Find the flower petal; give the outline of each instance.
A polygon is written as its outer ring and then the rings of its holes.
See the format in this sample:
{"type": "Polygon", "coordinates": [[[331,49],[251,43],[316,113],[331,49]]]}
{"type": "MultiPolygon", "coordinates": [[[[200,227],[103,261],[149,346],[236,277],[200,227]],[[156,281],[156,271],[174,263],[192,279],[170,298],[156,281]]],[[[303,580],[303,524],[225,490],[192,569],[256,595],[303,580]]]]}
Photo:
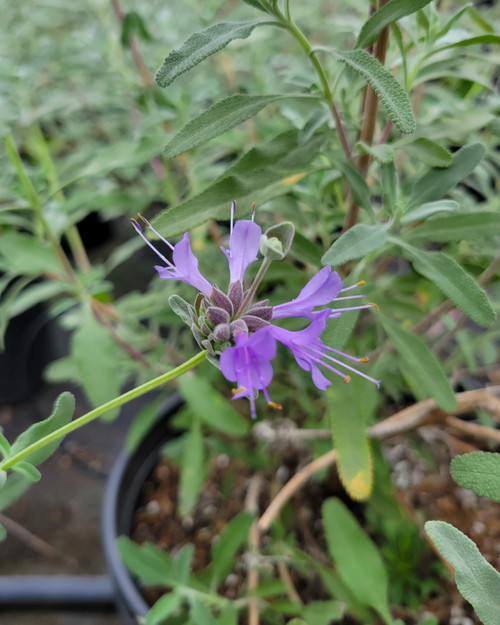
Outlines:
{"type": "Polygon", "coordinates": [[[189,234],[185,233],[182,239],[174,246],[173,255],[173,262],[175,266],[171,268],[159,266],[155,266],[161,279],[176,279],[187,283],[196,288],[205,295],[209,297],[212,291],[212,287],[208,281],[203,277],[198,268],[198,260],[193,253],[190,244],[189,234]]]}
{"type": "Polygon", "coordinates": [[[248,266],[257,259],[261,234],[261,228],[255,222],[248,220],[240,220],[235,225],[229,239],[229,250],[223,250],[228,260],[230,272],[230,283],[238,281],[243,282],[245,272],[248,266]]]}

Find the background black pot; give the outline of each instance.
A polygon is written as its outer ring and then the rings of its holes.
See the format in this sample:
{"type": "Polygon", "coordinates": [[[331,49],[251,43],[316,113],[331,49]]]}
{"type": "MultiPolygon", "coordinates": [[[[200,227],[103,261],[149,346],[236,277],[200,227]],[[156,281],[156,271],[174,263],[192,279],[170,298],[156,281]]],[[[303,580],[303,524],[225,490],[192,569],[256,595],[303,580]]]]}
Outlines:
{"type": "Polygon", "coordinates": [[[123,563],[116,545],[116,539],[122,535],[130,536],[133,515],[143,484],[157,463],[160,449],[173,435],[169,427],[169,419],[182,405],[182,398],[178,395],[174,395],[165,403],[155,424],[133,453],[122,452],[114,465],[110,475],[104,498],[102,520],[102,532],[104,553],[113,586],[115,590],[117,606],[126,622],[132,625],[136,625],[149,609],[130,573],[123,563]]]}

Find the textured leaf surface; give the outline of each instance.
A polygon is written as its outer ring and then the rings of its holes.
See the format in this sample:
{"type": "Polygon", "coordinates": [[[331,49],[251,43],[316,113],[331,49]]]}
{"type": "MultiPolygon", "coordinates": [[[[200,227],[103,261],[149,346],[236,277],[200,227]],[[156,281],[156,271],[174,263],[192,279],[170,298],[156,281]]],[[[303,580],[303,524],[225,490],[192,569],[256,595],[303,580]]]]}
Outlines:
{"type": "MultiPolygon", "coordinates": [[[[51,415],[44,420],[31,426],[21,434],[19,436],[12,445],[10,456],[18,453],[33,443],[50,434],[71,421],[75,406],[75,400],[73,395],[68,392],[62,392],[55,401],[51,415]]],[[[59,445],[61,438],[30,454],[26,459],[31,465],[38,465],[51,455],[59,445]]]]}
{"type": "Polygon", "coordinates": [[[392,23],[425,7],[432,0],[391,0],[380,8],[366,21],[361,30],[356,44],[356,48],[365,48],[373,44],[384,28],[392,23]]]}
{"type": "Polygon", "coordinates": [[[177,581],[174,575],[173,565],[171,556],[159,548],[152,544],[146,543],[140,546],[135,543],[127,537],[122,536],[117,539],[117,545],[121,556],[125,564],[144,584],[155,586],[167,585],[174,586],[177,581]]]}
{"type": "Polygon", "coordinates": [[[323,519],[329,552],[335,563],[342,579],[358,601],[375,609],[388,625],[392,622],[387,601],[387,593],[388,585],[387,574],[377,548],[359,525],[352,514],[339,499],[329,499],[322,506],[323,519]]]}
{"type": "Polygon", "coordinates": [[[160,625],[165,622],[166,618],[179,607],[182,599],[180,595],[174,592],[170,592],[162,596],[154,605],[145,617],[144,625],[160,625]]]}
{"type": "Polygon", "coordinates": [[[165,87],[172,83],[177,77],[195,66],[209,56],[221,50],[236,38],[244,39],[249,37],[255,27],[265,22],[258,20],[236,22],[220,22],[190,36],[181,47],[173,51],[168,55],[156,74],[155,79],[157,84],[161,87],[165,87]]]}
{"type": "Polygon", "coordinates": [[[455,260],[443,253],[426,251],[405,245],[404,249],[408,251],[409,256],[416,271],[430,280],[450,299],[474,321],[485,328],[493,325],[496,317],[495,312],[484,291],[476,282],[455,260]]]}
{"type": "Polygon", "coordinates": [[[351,497],[356,500],[366,500],[371,494],[373,483],[373,471],[371,451],[366,429],[367,420],[377,403],[377,389],[367,381],[361,378],[354,377],[348,385],[331,384],[326,392],[330,422],[334,444],[337,454],[337,461],[339,473],[342,483],[351,497]]]}
{"type": "Polygon", "coordinates": [[[416,122],[408,95],[390,72],[382,66],[380,62],[364,50],[342,51],[322,45],[314,49],[322,50],[332,53],[336,58],[361,75],[374,90],[396,128],[403,134],[409,134],[415,131],[416,122]]]}
{"type": "Polygon", "coordinates": [[[206,475],[204,459],[204,450],[203,439],[199,419],[195,419],[187,435],[187,440],[181,466],[181,473],[179,495],[179,511],[181,516],[184,516],[192,511],[196,503],[204,482],[206,475]]]}
{"type": "Polygon", "coordinates": [[[1,234],[0,256],[5,263],[6,268],[13,273],[18,273],[30,275],[39,275],[46,272],[49,273],[61,274],[62,270],[58,260],[51,247],[46,243],[32,236],[18,232],[8,231],[1,234]]]}
{"type": "Polygon", "coordinates": [[[212,550],[213,572],[213,580],[217,585],[224,580],[234,567],[233,558],[242,545],[247,542],[250,527],[254,520],[254,515],[244,511],[239,514],[229,522],[220,535],[219,539],[213,546],[212,550]]]}
{"type": "Polygon", "coordinates": [[[459,204],[453,200],[439,200],[434,202],[430,202],[409,210],[401,219],[401,224],[411,223],[420,220],[424,220],[440,212],[452,213],[458,211],[459,207],[459,204]]]}
{"type": "Polygon", "coordinates": [[[427,166],[440,168],[449,167],[452,162],[452,153],[438,143],[427,138],[420,137],[409,143],[404,145],[403,149],[414,159],[424,162],[427,166]]]}
{"type": "Polygon", "coordinates": [[[234,436],[242,436],[248,432],[249,424],[233,407],[230,400],[229,400],[216,391],[204,377],[192,374],[183,376],[179,380],[180,390],[187,404],[196,415],[206,423],[212,427],[234,436]]]}
{"type": "Polygon", "coordinates": [[[498,625],[500,621],[500,575],[483,557],[474,542],[456,528],[449,524],[442,521],[428,521],[425,525],[425,530],[441,554],[455,569],[455,579],[458,589],[465,599],[471,603],[484,625],[498,625]]]}
{"type": "Polygon", "coordinates": [[[454,480],[461,486],[472,490],[479,495],[486,497],[500,503],[500,453],[495,453],[478,451],[455,457],[451,463],[451,473],[454,480]]]}
{"type": "Polygon", "coordinates": [[[241,208],[247,206],[249,211],[252,202],[261,203],[289,191],[296,182],[289,175],[298,172],[307,172],[323,141],[323,136],[315,136],[310,141],[299,146],[297,142],[297,131],[291,130],[273,138],[266,144],[252,149],[243,156],[212,184],[199,194],[163,212],[152,223],[164,236],[169,237],[180,234],[212,218],[219,219],[228,217],[232,199],[236,199],[241,208]]]}
{"type": "Polygon", "coordinates": [[[281,95],[258,96],[234,95],[219,102],[189,122],[166,146],[164,151],[165,157],[172,158],[188,150],[198,146],[234,127],[246,120],[254,116],[262,109],[269,104],[285,97],[281,95]]]}
{"type": "Polygon", "coordinates": [[[408,368],[412,379],[416,380],[418,394],[430,395],[440,407],[448,411],[453,411],[456,407],[456,398],[440,363],[423,341],[416,335],[403,329],[398,325],[394,323],[381,314],[378,316],[390,340],[408,368]]]}
{"type": "Polygon", "coordinates": [[[472,144],[464,146],[454,153],[451,165],[445,169],[432,169],[416,180],[414,184],[410,201],[411,205],[421,204],[440,199],[459,182],[469,175],[483,158],[486,152],[485,147],[481,144],[472,144]]]}
{"type": "MultiPolygon", "coordinates": [[[[88,306],[82,310],[82,319],[79,327],[73,336],[72,349],[73,358],[77,367],[79,378],[91,403],[96,407],[120,395],[120,388],[117,376],[117,361],[115,357],[117,347],[111,338],[108,330],[97,321],[88,306]]],[[[117,414],[117,409],[107,413],[106,418],[114,418],[117,414]]]]}
{"type": "Polygon", "coordinates": [[[478,211],[473,213],[437,217],[414,229],[408,234],[408,238],[412,241],[432,241],[441,242],[467,240],[479,237],[495,236],[500,234],[500,213],[478,211]]]}
{"type": "Polygon", "coordinates": [[[322,261],[323,266],[329,264],[335,268],[349,261],[364,257],[367,254],[381,248],[387,242],[387,226],[383,225],[375,225],[357,224],[340,236],[323,256],[322,261]]]}

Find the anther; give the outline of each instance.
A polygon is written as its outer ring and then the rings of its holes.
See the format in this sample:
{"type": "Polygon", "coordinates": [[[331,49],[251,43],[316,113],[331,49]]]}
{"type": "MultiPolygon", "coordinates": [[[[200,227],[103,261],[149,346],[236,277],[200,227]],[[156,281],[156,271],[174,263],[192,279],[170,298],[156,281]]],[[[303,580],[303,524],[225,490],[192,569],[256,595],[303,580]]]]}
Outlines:
{"type": "Polygon", "coordinates": [[[347,384],[351,382],[351,377],[348,375],[346,375],[343,380],[345,384],[346,383],[347,384]]]}
{"type": "Polygon", "coordinates": [[[251,215],[252,221],[254,221],[255,215],[255,208],[256,204],[254,201],[251,206],[251,215]]]}
{"type": "Polygon", "coordinates": [[[281,411],[282,409],[282,405],[277,403],[273,401],[268,402],[268,404],[270,407],[277,411],[281,411]]]}
{"type": "Polygon", "coordinates": [[[138,217],[149,227],[150,227],[150,224],[148,220],[141,215],[143,214],[138,213],[138,217]]]}
{"type": "Polygon", "coordinates": [[[375,303],[371,302],[369,302],[366,304],[375,308],[375,310],[379,311],[380,310],[379,306],[375,303]]]}
{"type": "Polygon", "coordinates": [[[355,286],[361,286],[365,284],[365,281],[363,280],[360,281],[356,283],[358,284],[355,286]]]}
{"type": "Polygon", "coordinates": [[[231,389],[231,391],[232,395],[236,395],[242,392],[245,392],[246,390],[246,388],[244,387],[241,387],[234,389],[235,388],[231,389]]]}
{"type": "Polygon", "coordinates": [[[133,218],[130,219],[130,220],[135,229],[139,232],[142,233],[142,229],[139,223],[133,218]]]}
{"type": "Polygon", "coordinates": [[[362,357],[364,358],[360,358],[360,362],[364,363],[369,362],[369,358],[367,357],[362,357]]]}

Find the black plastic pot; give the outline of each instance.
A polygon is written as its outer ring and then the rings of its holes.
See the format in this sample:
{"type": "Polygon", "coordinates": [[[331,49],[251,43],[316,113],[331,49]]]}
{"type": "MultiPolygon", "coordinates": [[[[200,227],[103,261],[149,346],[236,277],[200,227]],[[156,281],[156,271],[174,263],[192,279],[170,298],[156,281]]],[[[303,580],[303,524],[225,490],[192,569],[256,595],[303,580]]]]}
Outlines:
{"type": "Polygon", "coordinates": [[[157,421],[133,453],[122,452],[118,458],[111,471],[104,498],[102,517],[102,536],[104,553],[115,594],[117,607],[126,622],[130,625],[136,625],[149,609],[130,573],[122,561],[115,540],[122,535],[130,536],[133,516],[140,492],[147,478],[157,463],[160,449],[174,435],[169,427],[169,420],[179,409],[183,403],[180,395],[174,395],[165,403],[157,421]]]}

